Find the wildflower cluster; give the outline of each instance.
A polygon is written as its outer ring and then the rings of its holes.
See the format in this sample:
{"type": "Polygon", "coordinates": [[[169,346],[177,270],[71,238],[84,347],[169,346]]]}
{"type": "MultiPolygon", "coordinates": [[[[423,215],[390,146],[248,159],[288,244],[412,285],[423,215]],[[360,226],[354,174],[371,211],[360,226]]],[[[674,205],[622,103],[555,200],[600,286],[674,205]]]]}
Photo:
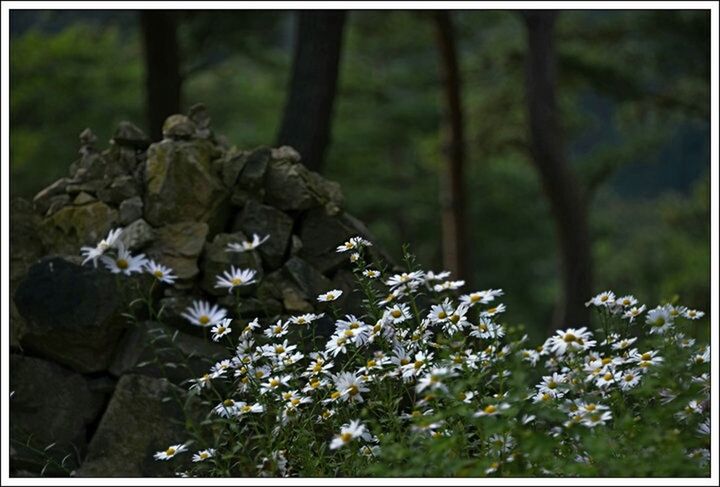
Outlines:
{"type": "MultiPolygon", "coordinates": [[[[611,292],[600,293],[586,304],[594,310],[600,326],[594,332],[589,325],[559,330],[541,345],[531,349],[520,327],[500,322],[506,308],[500,288],[463,292],[464,281],[450,279],[450,273],[419,270],[410,254],[404,251],[405,269],[390,270],[375,260],[368,241],[356,236],[336,247],[338,253],[348,253],[363,306],[342,313],[335,304],[344,292],[330,289],[316,296],[320,312],[251,320],[206,301],[196,301],[183,315],[191,324],[211,328],[212,339],[227,343],[230,355],[188,384],[190,393],[207,406],[206,429],[193,431],[189,440],[157,452],[154,458],[166,461],[188,450],[191,443],[197,447],[188,476],[223,475],[285,476],[395,474],[476,475],[508,474],[543,475],[578,474],[612,474],[612,461],[620,465],[625,457],[657,430],[654,421],[674,422],[666,451],[680,454],[691,474],[705,471],[709,454],[709,348],[697,345],[682,328],[704,313],[668,303],[648,311],[632,296],[617,297],[611,292]],[[433,457],[450,469],[430,471],[433,457]]],[[[117,235],[112,233],[94,249],[83,249],[87,261],[107,258],[111,249],[132,268],[137,266],[122,247],[116,247],[117,235]]],[[[217,278],[217,286],[232,291],[255,282],[254,271],[231,268],[217,278]]],[[[248,251],[267,240],[256,235],[252,241],[228,246],[228,251],[248,251]]]]}

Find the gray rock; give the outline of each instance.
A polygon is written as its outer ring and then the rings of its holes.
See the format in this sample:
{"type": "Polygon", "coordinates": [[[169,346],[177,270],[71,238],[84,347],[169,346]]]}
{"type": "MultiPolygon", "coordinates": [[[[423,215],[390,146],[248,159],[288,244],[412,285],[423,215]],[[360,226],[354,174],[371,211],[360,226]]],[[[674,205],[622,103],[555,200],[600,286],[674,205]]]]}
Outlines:
{"type": "Polygon", "coordinates": [[[231,197],[232,203],[241,206],[250,198],[262,199],[265,194],[265,177],[271,156],[271,152],[269,148],[262,147],[251,152],[247,157],[244,163],[231,197]]]}
{"type": "Polygon", "coordinates": [[[115,178],[109,186],[98,191],[98,195],[99,199],[105,202],[116,206],[125,200],[139,195],[140,191],[139,185],[133,176],[129,175],[123,175],[115,178]]]}
{"type": "Polygon", "coordinates": [[[196,129],[196,125],[191,119],[184,115],[180,114],[175,114],[169,116],[165,121],[162,128],[163,137],[167,139],[172,139],[176,140],[189,139],[195,135],[196,129]]]}
{"type": "Polygon", "coordinates": [[[190,107],[188,114],[190,119],[196,125],[196,136],[200,138],[208,138],[212,136],[212,133],[210,129],[211,121],[209,113],[206,106],[200,102],[190,107]]]}
{"type": "Polygon", "coordinates": [[[245,151],[232,150],[223,157],[220,162],[220,171],[222,180],[224,185],[229,188],[233,187],[236,183],[238,178],[246,163],[247,162],[249,153],[245,151]]]}
{"type": "Polygon", "coordinates": [[[183,221],[192,221],[207,222],[217,214],[227,202],[227,194],[220,180],[211,170],[211,162],[214,149],[208,141],[198,140],[187,142],[176,142],[169,139],[150,146],[145,167],[145,195],[144,204],[145,220],[156,226],[183,221]]]}
{"type": "Polygon", "coordinates": [[[26,330],[20,342],[23,348],[83,373],[89,373],[107,370],[117,343],[126,325],[126,319],[120,315],[126,311],[122,290],[117,286],[115,277],[103,269],[76,265],[58,257],[46,258],[31,266],[27,275],[20,283],[15,293],[14,301],[20,314],[26,322],[26,330]]]}
{"type": "Polygon", "coordinates": [[[109,371],[116,376],[132,373],[166,378],[174,383],[179,384],[188,379],[203,376],[215,362],[227,357],[228,353],[224,347],[205,338],[193,336],[161,323],[153,322],[143,322],[127,332],[120,345],[109,371]]]}
{"type": "Polygon", "coordinates": [[[117,210],[111,208],[104,203],[99,201],[80,206],[66,206],[43,220],[40,225],[40,237],[46,248],[51,249],[58,253],[73,255],[78,254],[82,245],[94,245],[107,235],[110,229],[115,228],[118,223],[118,215],[117,210]]]}
{"type": "Polygon", "coordinates": [[[269,234],[270,238],[257,249],[266,265],[270,269],[276,269],[282,264],[292,231],[293,221],[288,215],[270,206],[260,204],[250,199],[236,219],[233,228],[241,231],[250,238],[254,234],[258,234],[261,238],[269,234]]]}
{"type": "Polygon", "coordinates": [[[266,202],[271,205],[282,210],[305,210],[319,206],[327,206],[329,211],[337,213],[344,201],[338,184],[324,179],[316,173],[309,170],[303,165],[289,160],[272,160],[268,166],[266,180],[266,202]]]}
{"type": "Polygon", "coordinates": [[[113,142],[118,145],[130,147],[136,149],[146,149],[150,144],[150,139],[143,131],[133,124],[126,121],[121,121],[111,138],[113,142]]]}
{"type": "Polygon", "coordinates": [[[331,272],[348,261],[348,255],[344,253],[336,253],[336,247],[352,237],[360,235],[371,240],[365,227],[357,220],[347,214],[343,214],[334,216],[330,215],[323,209],[318,208],[308,212],[301,225],[300,232],[300,237],[303,243],[303,248],[300,255],[324,274],[331,272]]]}
{"type": "MultiPolygon", "coordinates": [[[[87,193],[83,192],[82,192],[77,195],[73,201],[73,205],[79,206],[97,201],[97,199],[93,196],[87,193]]],[[[68,196],[69,199],[69,195],[64,195],[68,196]]]]}
{"type": "Polygon", "coordinates": [[[64,194],[67,187],[71,180],[68,178],[61,178],[56,181],[36,194],[33,200],[33,206],[36,212],[42,215],[46,214],[52,203],[53,198],[64,194]]]}
{"type": "Polygon", "coordinates": [[[297,256],[301,251],[303,247],[303,244],[301,238],[296,235],[292,235],[291,239],[290,250],[290,255],[293,256],[297,256]]]}
{"type": "Polygon", "coordinates": [[[283,146],[271,149],[271,155],[272,159],[277,160],[287,160],[294,163],[297,163],[301,161],[301,156],[297,150],[290,146],[283,146]]]}
{"type": "Polygon", "coordinates": [[[172,268],[179,279],[190,279],[196,276],[199,272],[197,261],[203,249],[209,228],[206,223],[187,221],[165,225],[156,229],[155,234],[155,240],[147,250],[147,255],[172,268]]]}
{"type": "MultiPolygon", "coordinates": [[[[201,262],[202,274],[200,282],[201,288],[210,294],[217,296],[223,296],[228,294],[228,290],[215,287],[216,276],[228,270],[233,266],[243,269],[252,269],[257,271],[256,280],[261,280],[263,276],[263,271],[261,258],[256,251],[252,251],[239,253],[226,251],[227,245],[232,242],[236,243],[246,240],[246,235],[240,232],[229,234],[217,234],[212,241],[207,243],[204,250],[201,262]]],[[[247,286],[239,289],[240,295],[246,296],[254,290],[256,286],[247,286]]]]}
{"type": "Polygon", "coordinates": [[[127,225],[142,217],[143,211],[143,203],[140,195],[124,200],[120,205],[118,210],[120,223],[123,225],[127,225]]]}
{"type": "Polygon", "coordinates": [[[185,392],[165,380],[139,375],[130,374],[121,377],[110,402],[89,445],[85,460],[75,475],[79,477],[151,477],[174,476],[174,472],[188,464],[192,455],[189,451],[179,455],[171,462],[154,461],[153,454],[164,449],[173,444],[183,443],[188,440],[184,425],[184,408],[174,400],[185,401],[185,392]]]}
{"type": "Polygon", "coordinates": [[[114,181],[118,177],[130,175],[134,172],[139,162],[137,150],[131,147],[120,145],[112,145],[102,153],[103,158],[106,162],[104,169],[103,177],[110,181],[114,181]]]}
{"type": "MultiPolygon", "coordinates": [[[[39,474],[47,460],[46,456],[59,463],[68,455],[65,464],[68,472],[77,467],[78,455],[82,456],[86,449],[86,435],[88,427],[97,417],[103,405],[103,395],[89,391],[87,381],[83,376],[48,361],[15,354],[11,354],[9,372],[11,397],[10,402],[10,431],[11,445],[10,456],[11,468],[26,468],[39,474]],[[41,454],[44,448],[54,443],[53,447],[41,454]]],[[[65,473],[59,468],[48,467],[44,475],[61,475],[65,473]]]]}
{"type": "MultiPolygon", "coordinates": [[[[55,196],[50,199],[50,204],[45,216],[48,217],[56,213],[63,208],[69,205],[71,200],[70,195],[66,194],[62,194],[55,196]]],[[[82,195],[89,195],[83,192],[82,195]]]]}
{"type": "Polygon", "coordinates": [[[79,139],[81,146],[93,146],[97,141],[97,137],[90,128],[85,128],[79,135],[79,139]]]}
{"type": "Polygon", "coordinates": [[[144,220],[140,218],[127,225],[123,230],[120,238],[125,246],[127,248],[132,251],[137,251],[143,249],[155,239],[155,230],[144,220]]]}

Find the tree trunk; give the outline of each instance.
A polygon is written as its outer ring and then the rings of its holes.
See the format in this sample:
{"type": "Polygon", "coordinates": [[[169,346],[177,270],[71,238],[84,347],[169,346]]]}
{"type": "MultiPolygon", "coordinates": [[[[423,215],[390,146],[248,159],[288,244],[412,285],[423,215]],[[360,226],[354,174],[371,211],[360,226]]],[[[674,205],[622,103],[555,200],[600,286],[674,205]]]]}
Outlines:
{"type": "Polygon", "coordinates": [[[301,154],[303,163],[309,168],[316,171],[322,171],[326,149],[329,143],[332,114],[337,84],[344,25],[347,13],[343,11],[302,11],[297,13],[297,31],[290,85],[278,138],[278,144],[293,146],[301,154]]]}
{"type": "Polygon", "coordinates": [[[465,153],[460,73],[452,20],[448,11],[435,11],[433,16],[439,57],[439,64],[443,94],[444,113],[441,131],[442,135],[444,167],[442,173],[440,197],[442,213],[443,268],[452,272],[455,277],[461,279],[469,279],[466,246],[465,201],[463,170],[465,153]]]}
{"type": "Polygon", "coordinates": [[[559,300],[552,325],[556,327],[587,325],[589,320],[589,310],[583,305],[592,295],[592,263],[588,222],[588,204],[586,194],[573,170],[566,164],[560,125],[560,118],[555,95],[556,79],[556,53],[554,43],[554,26],[556,13],[548,11],[531,11],[524,13],[528,36],[528,52],[526,76],[526,93],[529,112],[530,143],[532,156],[538,171],[554,217],[559,248],[559,265],[562,283],[562,295],[559,300]]]}
{"type": "Polygon", "coordinates": [[[144,45],[146,92],[146,102],[147,120],[151,137],[154,141],[162,139],[162,125],[167,116],[180,112],[181,82],[179,52],[177,40],[177,26],[175,12],[159,10],[140,11],[140,22],[144,45]]]}

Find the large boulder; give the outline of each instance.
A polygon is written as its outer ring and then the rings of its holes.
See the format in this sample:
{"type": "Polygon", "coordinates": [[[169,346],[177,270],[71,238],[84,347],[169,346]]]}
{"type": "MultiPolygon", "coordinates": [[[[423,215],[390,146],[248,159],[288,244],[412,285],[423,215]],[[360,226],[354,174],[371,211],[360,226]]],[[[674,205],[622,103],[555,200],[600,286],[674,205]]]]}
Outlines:
{"type": "Polygon", "coordinates": [[[212,160],[216,156],[214,147],[210,142],[203,140],[180,141],[172,140],[164,140],[149,147],[145,169],[144,218],[151,224],[157,226],[184,221],[209,222],[227,200],[227,193],[220,180],[212,171],[212,160]]]}
{"type": "Polygon", "coordinates": [[[309,170],[303,165],[298,163],[292,158],[286,157],[286,152],[279,152],[278,156],[284,158],[277,160],[272,160],[268,165],[266,177],[266,193],[265,202],[281,210],[305,210],[319,206],[323,206],[331,213],[337,213],[343,203],[343,197],[338,183],[332,182],[309,170]]]}
{"type": "Polygon", "coordinates": [[[156,461],[153,457],[154,453],[165,449],[174,444],[183,443],[188,440],[184,422],[184,410],[185,392],[165,380],[134,374],[129,374],[121,377],[110,402],[89,445],[85,461],[75,473],[79,477],[174,477],[175,472],[190,461],[192,453],[186,452],[169,462],[156,461]]]}
{"type": "Polygon", "coordinates": [[[123,288],[117,285],[116,277],[102,268],[95,269],[92,265],[81,266],[58,257],[46,258],[31,266],[26,276],[19,284],[14,300],[20,314],[26,322],[24,334],[20,340],[23,348],[48,358],[82,373],[89,373],[107,370],[117,343],[126,324],[126,319],[120,314],[126,311],[123,288]]]}
{"type": "Polygon", "coordinates": [[[148,255],[169,266],[174,270],[179,279],[186,280],[194,278],[199,272],[197,261],[202,251],[209,229],[207,223],[192,221],[181,221],[181,222],[164,225],[156,229],[154,241],[147,250],[148,255]]]}
{"type": "Polygon", "coordinates": [[[86,436],[91,425],[97,418],[103,406],[104,395],[90,390],[87,380],[81,375],[45,360],[14,354],[10,355],[9,386],[11,392],[10,407],[11,414],[10,429],[10,455],[11,469],[28,469],[39,473],[51,459],[45,476],[66,474],[78,466],[78,460],[84,455],[87,444],[86,436]],[[65,471],[55,466],[64,461],[65,471]]]}
{"type": "Polygon", "coordinates": [[[101,201],[77,206],[66,206],[42,221],[40,227],[40,236],[45,247],[58,253],[77,254],[81,245],[93,245],[101,239],[105,237],[110,230],[118,225],[119,220],[117,211],[101,201]]]}

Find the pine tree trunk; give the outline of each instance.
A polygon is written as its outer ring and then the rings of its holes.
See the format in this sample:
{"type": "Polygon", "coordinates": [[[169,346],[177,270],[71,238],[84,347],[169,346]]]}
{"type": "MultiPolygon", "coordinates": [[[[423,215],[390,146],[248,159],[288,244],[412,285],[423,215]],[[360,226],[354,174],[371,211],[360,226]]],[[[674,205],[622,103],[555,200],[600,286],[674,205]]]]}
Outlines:
{"type": "Polygon", "coordinates": [[[145,63],[145,85],[147,120],[151,137],[154,141],[162,139],[162,125],[167,116],[180,112],[181,83],[179,50],[177,40],[177,25],[175,12],[169,11],[140,11],[140,23],[143,39],[145,63]]]}
{"type": "Polygon", "coordinates": [[[455,277],[461,279],[469,279],[466,246],[465,198],[463,169],[465,153],[462,103],[461,98],[461,80],[452,20],[448,11],[436,11],[433,16],[435,27],[444,105],[442,126],[443,166],[440,196],[442,211],[443,268],[452,272],[455,277]]]}
{"type": "Polygon", "coordinates": [[[300,152],[304,164],[312,170],[322,171],[326,150],[329,143],[333,108],[336,92],[346,11],[302,11],[297,13],[297,32],[290,84],[277,144],[292,146],[300,152]]]}
{"type": "Polygon", "coordinates": [[[559,266],[561,274],[562,292],[552,325],[556,327],[563,327],[588,324],[590,311],[583,305],[592,295],[592,267],[591,246],[588,224],[588,200],[578,178],[565,160],[560,121],[556,99],[556,54],[554,42],[554,28],[556,13],[549,11],[532,11],[524,13],[528,37],[528,52],[526,78],[526,91],[529,119],[531,152],[554,217],[559,248],[559,266]]]}

